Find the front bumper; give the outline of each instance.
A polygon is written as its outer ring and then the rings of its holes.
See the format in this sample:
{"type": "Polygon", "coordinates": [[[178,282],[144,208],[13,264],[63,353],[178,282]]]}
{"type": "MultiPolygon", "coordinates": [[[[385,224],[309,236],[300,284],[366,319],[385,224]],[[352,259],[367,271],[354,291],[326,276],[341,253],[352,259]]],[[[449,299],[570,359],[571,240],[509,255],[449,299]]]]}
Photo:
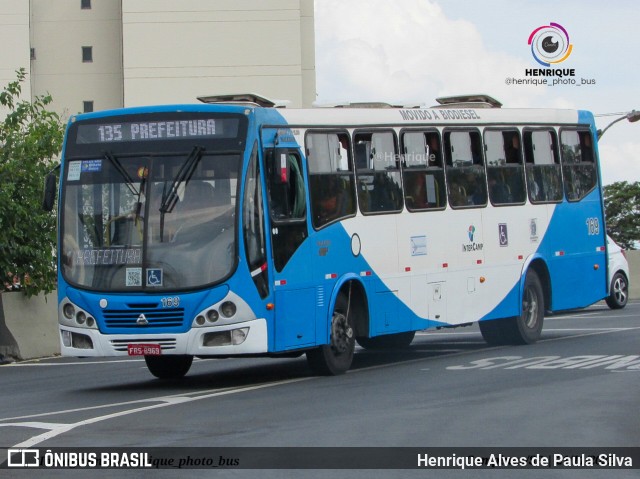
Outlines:
{"type": "Polygon", "coordinates": [[[264,317],[249,321],[218,326],[194,328],[185,333],[169,334],[114,334],[108,335],[102,334],[96,329],[78,328],[60,324],[60,340],[61,352],[62,356],[88,357],[128,356],[128,344],[160,344],[163,355],[226,356],[268,353],[268,343],[267,324],[264,317]],[[231,340],[237,330],[245,330],[246,337],[240,344],[233,344],[239,339],[231,340]],[[226,337],[230,338],[227,344],[226,337]]]}

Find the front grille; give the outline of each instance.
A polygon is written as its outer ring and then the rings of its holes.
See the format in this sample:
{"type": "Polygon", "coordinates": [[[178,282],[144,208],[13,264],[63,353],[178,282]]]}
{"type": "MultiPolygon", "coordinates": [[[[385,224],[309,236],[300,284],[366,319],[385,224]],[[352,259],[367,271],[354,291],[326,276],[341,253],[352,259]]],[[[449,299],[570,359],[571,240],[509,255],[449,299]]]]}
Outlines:
{"type": "Polygon", "coordinates": [[[105,325],[109,328],[132,328],[171,327],[179,327],[183,325],[184,319],[184,308],[161,309],[155,308],[153,304],[132,304],[126,306],[130,309],[112,309],[103,311],[103,316],[105,321],[105,325]],[[146,320],[148,324],[139,324],[139,320],[142,314],[146,320]]]}
{"type": "Polygon", "coordinates": [[[142,338],[123,339],[115,340],[111,340],[111,343],[115,351],[122,352],[128,352],[128,344],[160,344],[162,351],[175,350],[177,342],[175,338],[152,338],[144,337],[142,338]]]}

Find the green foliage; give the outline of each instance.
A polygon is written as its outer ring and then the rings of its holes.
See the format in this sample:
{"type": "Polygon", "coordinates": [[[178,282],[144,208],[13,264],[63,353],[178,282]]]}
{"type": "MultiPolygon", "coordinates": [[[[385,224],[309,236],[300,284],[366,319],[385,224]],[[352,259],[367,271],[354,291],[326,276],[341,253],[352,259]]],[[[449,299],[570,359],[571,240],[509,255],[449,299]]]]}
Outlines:
{"type": "Polygon", "coordinates": [[[61,151],[64,127],[57,114],[46,109],[53,99],[49,95],[36,97],[32,102],[20,99],[21,89],[26,77],[25,69],[16,70],[17,80],[8,84],[0,94],[0,103],[8,113],[0,125],[0,273],[2,277],[1,288],[5,280],[11,281],[12,275],[17,274],[24,292],[29,296],[42,292],[50,292],[56,288],[55,256],[56,234],[56,221],[55,212],[46,212],[41,209],[44,177],[55,166],[55,158],[61,151]]]}
{"type": "Polygon", "coordinates": [[[604,197],[607,228],[610,235],[617,243],[627,249],[635,249],[635,244],[640,241],[640,182],[629,183],[625,181],[613,183],[604,187],[604,197]]]}

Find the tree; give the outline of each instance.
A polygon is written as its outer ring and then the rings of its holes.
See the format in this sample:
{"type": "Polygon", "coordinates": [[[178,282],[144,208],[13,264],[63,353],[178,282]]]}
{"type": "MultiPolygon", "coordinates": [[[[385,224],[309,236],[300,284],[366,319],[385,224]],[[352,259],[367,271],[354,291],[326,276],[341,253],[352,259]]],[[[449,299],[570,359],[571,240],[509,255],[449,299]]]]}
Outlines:
{"type": "Polygon", "coordinates": [[[6,86],[0,94],[0,104],[9,112],[0,125],[0,276],[0,287],[17,274],[23,290],[28,296],[42,292],[51,292],[56,286],[55,256],[56,234],[56,213],[42,211],[43,179],[52,168],[56,157],[61,151],[64,127],[57,114],[46,109],[52,100],[51,96],[37,96],[32,102],[20,99],[23,84],[26,78],[26,69],[18,69],[17,79],[6,86]]]}
{"type": "Polygon", "coordinates": [[[626,249],[635,249],[635,245],[640,241],[640,182],[629,183],[625,181],[613,183],[604,187],[604,197],[607,228],[610,235],[615,241],[626,249]]]}

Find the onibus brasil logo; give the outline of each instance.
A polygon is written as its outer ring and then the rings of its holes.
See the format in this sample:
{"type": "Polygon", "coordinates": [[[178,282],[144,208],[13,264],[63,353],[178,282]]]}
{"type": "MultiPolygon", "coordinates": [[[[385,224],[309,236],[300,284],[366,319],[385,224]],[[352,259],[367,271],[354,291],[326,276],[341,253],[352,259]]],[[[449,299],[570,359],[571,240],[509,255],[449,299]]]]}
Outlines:
{"type": "Polygon", "coordinates": [[[569,35],[566,29],[560,24],[551,22],[549,25],[541,26],[532,31],[527,42],[531,47],[531,51],[534,58],[541,65],[548,67],[552,64],[557,64],[566,60],[571,54],[573,47],[569,40],[569,35]]]}

